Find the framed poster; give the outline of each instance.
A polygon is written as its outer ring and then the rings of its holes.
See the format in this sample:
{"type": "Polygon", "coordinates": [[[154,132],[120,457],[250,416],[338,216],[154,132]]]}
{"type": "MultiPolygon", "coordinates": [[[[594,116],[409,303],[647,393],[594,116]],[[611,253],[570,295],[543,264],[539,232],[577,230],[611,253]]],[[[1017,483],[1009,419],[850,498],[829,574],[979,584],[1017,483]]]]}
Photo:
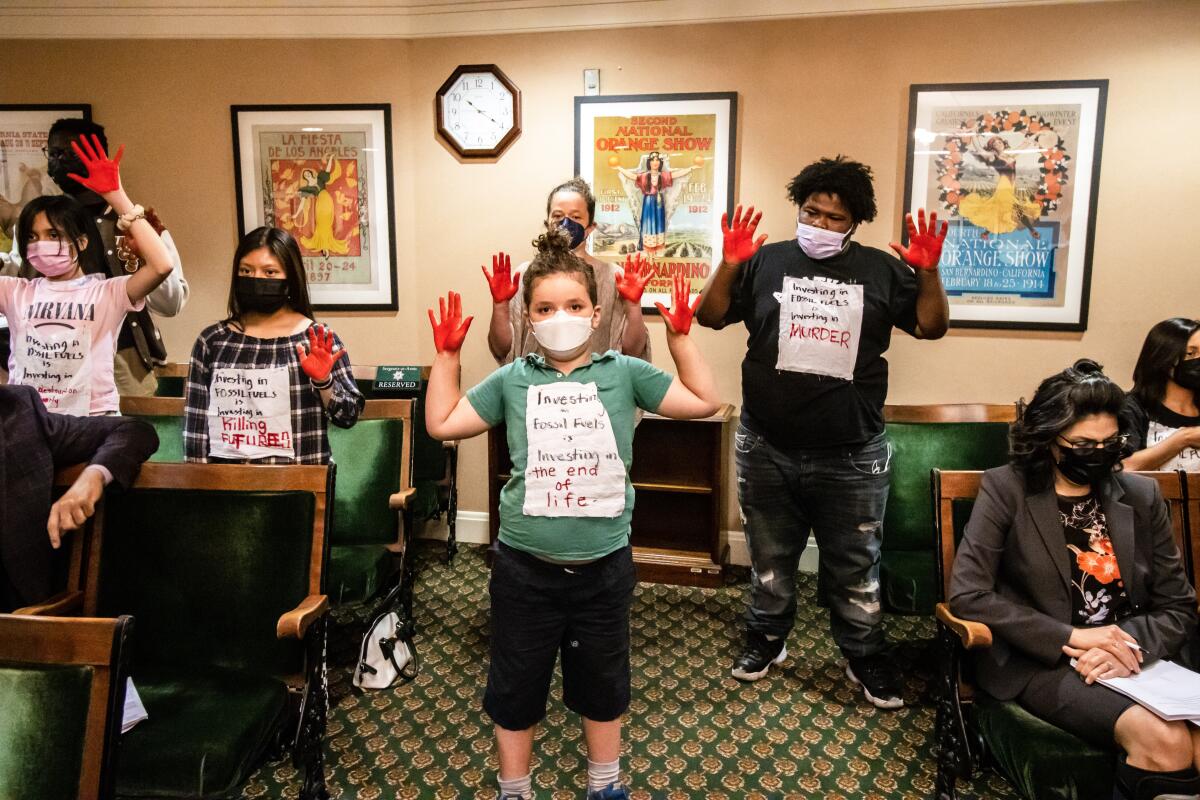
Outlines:
{"type": "Polygon", "coordinates": [[[21,210],[28,201],[38,196],[61,194],[61,190],[48,175],[46,146],[49,129],[56,120],[64,118],[91,119],[91,106],[87,104],[0,105],[0,252],[9,252],[12,244],[11,238],[21,210]]]}
{"type": "Polygon", "coordinates": [[[591,183],[596,199],[596,228],[589,242],[590,253],[598,258],[623,264],[627,254],[642,251],[656,269],[642,298],[643,312],[656,313],[654,302],[659,301],[669,308],[673,275],[682,273],[690,280],[693,298],[701,291],[722,254],[721,215],[733,211],[737,96],[734,92],[608,96],[579,96],[575,98],[575,173],[591,183]]]}
{"type": "Polygon", "coordinates": [[[923,206],[951,222],[939,269],[950,300],[951,327],[1083,331],[1087,325],[1096,206],[1108,80],[1010,83],[913,85],[911,90],[904,208],[912,210],[923,206]]]}
{"type": "Polygon", "coordinates": [[[239,235],[266,224],[286,230],[297,239],[304,259],[312,302],[316,309],[330,311],[397,310],[390,113],[390,104],[363,105],[307,105],[231,106],[239,235]]]}

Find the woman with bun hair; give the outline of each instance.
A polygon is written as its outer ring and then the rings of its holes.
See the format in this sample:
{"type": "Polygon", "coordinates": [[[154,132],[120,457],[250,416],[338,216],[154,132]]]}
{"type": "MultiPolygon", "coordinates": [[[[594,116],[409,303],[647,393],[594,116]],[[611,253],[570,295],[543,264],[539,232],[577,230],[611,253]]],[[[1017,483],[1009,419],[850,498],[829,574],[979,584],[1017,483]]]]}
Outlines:
{"type": "Polygon", "coordinates": [[[1200,779],[1194,763],[1200,750],[1200,731],[1183,722],[1167,722],[1125,696],[1096,683],[1098,679],[1130,676],[1159,658],[1175,658],[1196,627],[1196,598],[1174,545],[1168,511],[1155,481],[1121,471],[1126,437],[1118,418],[1126,395],[1093,361],[1083,360],[1042,382],[1029,405],[1021,405],[1011,433],[1010,465],[987,471],[953,566],[949,603],[954,615],[989,625],[994,644],[976,657],[976,679],[983,690],[999,700],[1014,700],[1031,713],[1099,747],[1121,749],[1116,769],[1118,796],[1139,800],[1200,794],[1200,779]]]}
{"type": "Polygon", "coordinates": [[[499,796],[511,800],[527,800],[531,795],[530,761],[536,725],[543,719],[554,666],[561,652],[564,703],[581,716],[588,754],[588,798],[618,800],[629,797],[619,774],[621,720],[630,700],[629,615],[636,578],[629,539],[635,492],[629,479],[635,416],[638,408],[674,418],[699,418],[715,413],[720,403],[712,374],[688,333],[694,311],[685,279],[677,279],[671,311],[659,304],[679,377],[673,377],[643,360],[612,351],[593,353],[588,341],[601,316],[593,268],[572,251],[568,233],[555,227],[534,241],[538,252],[523,276],[526,319],[544,354],[531,353],[506,364],[464,395],[459,391],[459,352],[472,318],[463,319],[459,294],[452,292],[441,303],[440,320],[430,311],[437,351],[426,400],[426,427],[436,439],[463,439],[505,422],[513,469],[500,498],[500,533],[489,589],[491,601],[490,666],[483,707],[495,724],[499,761],[499,796]]]}
{"type": "Polygon", "coordinates": [[[1200,320],[1177,317],[1158,322],[1148,333],[1134,370],[1134,387],[1128,394],[1122,417],[1130,432],[1129,449],[1134,452],[1123,462],[1129,470],[1183,470],[1200,473],[1200,320]]]}

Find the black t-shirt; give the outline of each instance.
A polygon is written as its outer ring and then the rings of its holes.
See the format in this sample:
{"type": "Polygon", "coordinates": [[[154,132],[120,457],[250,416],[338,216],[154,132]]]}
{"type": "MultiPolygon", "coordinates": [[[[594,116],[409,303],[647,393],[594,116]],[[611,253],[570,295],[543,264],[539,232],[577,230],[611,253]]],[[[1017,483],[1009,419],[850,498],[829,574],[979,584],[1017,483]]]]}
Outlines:
{"type": "Polygon", "coordinates": [[[1072,625],[1086,627],[1115,624],[1128,614],[1130,604],[1107,528],[1106,517],[1095,496],[1067,497],[1059,495],[1058,500],[1060,521],[1063,525],[1065,542],[1069,552],[1072,581],[1072,625]]]}
{"type": "Polygon", "coordinates": [[[882,408],[887,394],[888,366],[882,354],[888,349],[893,326],[912,334],[916,328],[916,279],[912,269],[887,253],[852,242],[844,253],[819,261],[808,258],[795,240],[766,245],[746,264],[734,285],[725,323],[744,322],[749,332],[747,352],[742,364],[743,424],[783,451],[863,443],[884,430],[882,408]]]}
{"type": "MultiPolygon", "coordinates": [[[[1132,394],[1128,394],[1120,415],[1128,428],[1129,438],[1127,448],[1128,452],[1136,452],[1158,444],[1179,429],[1200,426],[1200,416],[1185,416],[1173,411],[1158,402],[1148,409],[1132,394]]],[[[1188,447],[1159,467],[1164,470],[1184,469],[1192,472],[1200,469],[1200,449],[1188,447]]]]}

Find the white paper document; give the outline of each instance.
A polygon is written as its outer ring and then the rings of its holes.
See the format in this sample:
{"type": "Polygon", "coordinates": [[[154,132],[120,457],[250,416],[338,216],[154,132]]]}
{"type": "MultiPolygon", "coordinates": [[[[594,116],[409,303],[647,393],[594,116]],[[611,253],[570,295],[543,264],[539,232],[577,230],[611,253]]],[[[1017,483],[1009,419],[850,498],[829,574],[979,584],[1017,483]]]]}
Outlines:
{"type": "Polygon", "coordinates": [[[1161,660],[1126,678],[1098,679],[1100,683],[1133,699],[1165,720],[1189,720],[1195,722],[1200,719],[1200,674],[1172,662],[1161,660]]]}
{"type": "Polygon", "coordinates": [[[141,721],[148,719],[148,714],[135,688],[131,678],[127,678],[126,691],[121,732],[126,733],[141,721]]]}

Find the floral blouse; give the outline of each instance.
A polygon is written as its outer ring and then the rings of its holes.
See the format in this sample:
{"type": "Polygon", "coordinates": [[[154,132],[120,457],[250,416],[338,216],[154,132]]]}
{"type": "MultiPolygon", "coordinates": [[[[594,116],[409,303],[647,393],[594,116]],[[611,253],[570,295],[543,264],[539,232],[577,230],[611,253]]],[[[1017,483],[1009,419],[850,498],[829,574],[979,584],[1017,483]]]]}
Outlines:
{"type": "Polygon", "coordinates": [[[1094,494],[1081,497],[1058,497],[1060,521],[1063,525],[1067,548],[1070,552],[1072,568],[1072,624],[1083,627],[1113,624],[1127,615],[1130,605],[1107,528],[1106,518],[1094,494]]]}

